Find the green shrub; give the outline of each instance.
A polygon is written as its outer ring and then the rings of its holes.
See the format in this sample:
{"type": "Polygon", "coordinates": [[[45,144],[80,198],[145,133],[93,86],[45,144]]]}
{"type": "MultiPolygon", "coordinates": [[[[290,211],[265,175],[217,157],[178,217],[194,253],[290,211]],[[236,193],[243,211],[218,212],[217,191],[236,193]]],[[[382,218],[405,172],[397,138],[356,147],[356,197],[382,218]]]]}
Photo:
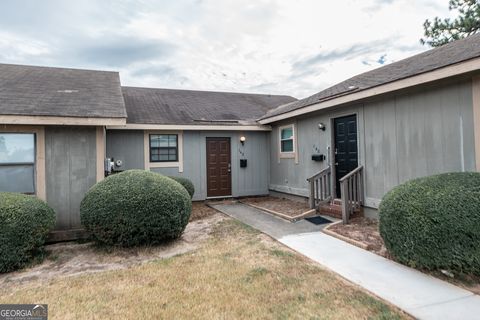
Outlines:
{"type": "Polygon", "coordinates": [[[170,176],[168,177],[176,181],[182,185],[187,191],[189,194],[192,199],[195,191],[195,190],[194,186],[191,180],[190,180],[186,178],[175,176],[170,176]]]}
{"type": "Polygon", "coordinates": [[[380,233],[389,252],[400,262],[413,267],[429,269],[445,269],[461,273],[467,273],[480,274],[480,173],[447,173],[423,178],[415,179],[396,187],[385,195],[379,208],[380,222],[380,233]]]}
{"type": "Polygon", "coordinates": [[[55,224],[55,212],[43,201],[35,197],[17,193],[12,193],[0,192],[0,272],[8,272],[24,266],[38,253],[40,252],[48,234],[55,224]]]}
{"type": "Polygon", "coordinates": [[[98,243],[110,245],[131,246],[143,244],[156,244],[168,239],[179,237],[187,225],[191,212],[192,204],[188,193],[180,184],[169,178],[153,172],[141,170],[130,170],[110,176],[93,186],[87,193],[80,206],[81,221],[85,228],[98,243]]]}

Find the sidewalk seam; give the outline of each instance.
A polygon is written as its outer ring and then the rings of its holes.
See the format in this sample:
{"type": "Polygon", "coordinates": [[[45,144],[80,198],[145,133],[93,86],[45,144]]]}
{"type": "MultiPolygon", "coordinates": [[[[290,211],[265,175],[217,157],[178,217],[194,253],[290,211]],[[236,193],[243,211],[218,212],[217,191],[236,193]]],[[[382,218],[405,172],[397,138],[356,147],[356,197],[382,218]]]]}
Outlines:
{"type": "Polygon", "coordinates": [[[458,301],[472,297],[477,296],[477,295],[473,293],[469,294],[469,295],[453,299],[443,301],[419,306],[411,307],[411,309],[418,309],[431,307],[449,303],[452,302],[458,301]]]}

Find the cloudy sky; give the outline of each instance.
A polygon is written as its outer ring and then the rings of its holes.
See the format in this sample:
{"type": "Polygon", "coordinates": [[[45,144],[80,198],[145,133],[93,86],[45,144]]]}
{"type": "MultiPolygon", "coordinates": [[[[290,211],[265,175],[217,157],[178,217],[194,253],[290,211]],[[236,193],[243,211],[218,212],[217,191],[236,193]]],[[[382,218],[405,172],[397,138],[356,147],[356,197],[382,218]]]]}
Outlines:
{"type": "Polygon", "coordinates": [[[0,63],[10,63],[96,69],[119,71],[123,85],[186,89],[285,94],[303,98],[349,77],[428,49],[418,43],[423,34],[423,21],[434,16],[449,17],[447,0],[268,0],[135,0],[70,0],[1,0],[0,5],[0,63]]]}

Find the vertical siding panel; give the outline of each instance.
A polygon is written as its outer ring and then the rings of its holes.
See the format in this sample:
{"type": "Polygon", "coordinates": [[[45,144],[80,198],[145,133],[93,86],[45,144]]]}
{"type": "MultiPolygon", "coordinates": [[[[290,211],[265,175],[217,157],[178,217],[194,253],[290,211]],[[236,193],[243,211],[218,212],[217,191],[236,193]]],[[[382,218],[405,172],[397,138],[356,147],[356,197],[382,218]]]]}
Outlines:
{"type": "Polygon", "coordinates": [[[383,129],[382,150],[384,150],[384,159],[383,157],[384,164],[383,177],[384,183],[380,195],[377,199],[380,199],[385,193],[398,184],[398,163],[397,150],[396,129],[397,125],[396,120],[395,99],[391,99],[384,102],[383,113],[383,129]]]}
{"type": "Polygon", "coordinates": [[[365,163],[366,183],[367,197],[378,198],[381,194],[384,188],[384,182],[383,178],[384,174],[383,157],[385,156],[386,150],[380,147],[383,145],[382,141],[383,137],[384,127],[383,103],[373,103],[366,106],[364,111],[365,125],[365,136],[364,140],[365,144],[365,163]]]}
{"type": "Polygon", "coordinates": [[[96,181],[96,127],[46,127],[46,164],[47,202],[55,209],[57,217],[55,230],[63,230],[81,227],[79,212],[80,203],[86,192],[96,181]]]}
{"type": "Polygon", "coordinates": [[[427,170],[425,175],[430,175],[442,172],[443,168],[445,168],[445,159],[447,156],[445,153],[446,146],[444,137],[445,132],[452,134],[445,126],[445,105],[451,113],[457,107],[449,101],[449,97],[452,93],[451,90],[434,90],[433,92],[425,93],[425,102],[422,106],[426,115],[424,129],[424,143],[426,166],[427,170]]]}
{"type": "MultiPolygon", "coordinates": [[[[475,142],[475,130],[473,106],[474,106],[473,99],[473,82],[469,81],[466,85],[459,86],[458,91],[460,110],[460,115],[463,125],[463,140],[464,162],[464,167],[466,171],[480,171],[480,168],[476,169],[476,159],[475,155],[477,151],[480,152],[480,150],[475,149],[480,145],[480,141],[475,142]]],[[[477,106],[480,101],[477,101],[477,106]]],[[[476,125],[480,127],[480,124],[476,125]]]]}
{"type": "Polygon", "coordinates": [[[462,146],[460,145],[461,133],[460,134],[461,126],[461,115],[460,111],[458,86],[453,87],[443,90],[441,108],[436,112],[442,114],[442,121],[436,124],[437,126],[441,126],[439,135],[443,138],[443,154],[438,155],[443,158],[444,166],[438,169],[436,173],[441,172],[461,171],[462,167],[462,156],[460,153],[462,146]]]}

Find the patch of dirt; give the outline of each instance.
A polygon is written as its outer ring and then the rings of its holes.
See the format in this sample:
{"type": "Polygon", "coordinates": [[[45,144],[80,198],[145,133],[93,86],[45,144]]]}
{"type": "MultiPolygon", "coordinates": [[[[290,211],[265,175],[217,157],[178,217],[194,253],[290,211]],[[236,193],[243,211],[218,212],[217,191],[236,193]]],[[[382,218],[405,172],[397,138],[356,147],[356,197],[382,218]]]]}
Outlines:
{"type": "Polygon", "coordinates": [[[228,218],[217,212],[212,212],[205,218],[196,220],[188,224],[181,238],[156,246],[132,248],[114,248],[110,249],[100,248],[91,243],[78,244],[74,242],[60,243],[46,246],[47,257],[42,263],[29,268],[10,273],[0,275],[0,287],[19,286],[37,280],[42,282],[51,280],[55,278],[110,270],[123,269],[154,260],[167,258],[195,250],[204,241],[209,238],[214,228],[219,222],[228,218]]]}
{"type": "Polygon", "coordinates": [[[189,222],[194,221],[208,217],[214,215],[218,213],[218,211],[208,206],[203,202],[193,202],[192,205],[192,213],[189,222]]]}
{"type": "Polygon", "coordinates": [[[269,196],[265,197],[258,197],[246,198],[241,200],[242,203],[248,204],[274,211],[281,213],[290,217],[294,217],[299,215],[305,212],[310,210],[309,206],[305,203],[288,199],[269,196]]]}
{"type": "Polygon", "coordinates": [[[378,220],[361,217],[355,217],[351,218],[349,224],[344,225],[340,223],[338,224],[332,225],[327,229],[348,238],[352,239],[366,245],[368,250],[373,252],[384,257],[388,257],[388,253],[386,249],[382,238],[379,233],[378,220]]]}

